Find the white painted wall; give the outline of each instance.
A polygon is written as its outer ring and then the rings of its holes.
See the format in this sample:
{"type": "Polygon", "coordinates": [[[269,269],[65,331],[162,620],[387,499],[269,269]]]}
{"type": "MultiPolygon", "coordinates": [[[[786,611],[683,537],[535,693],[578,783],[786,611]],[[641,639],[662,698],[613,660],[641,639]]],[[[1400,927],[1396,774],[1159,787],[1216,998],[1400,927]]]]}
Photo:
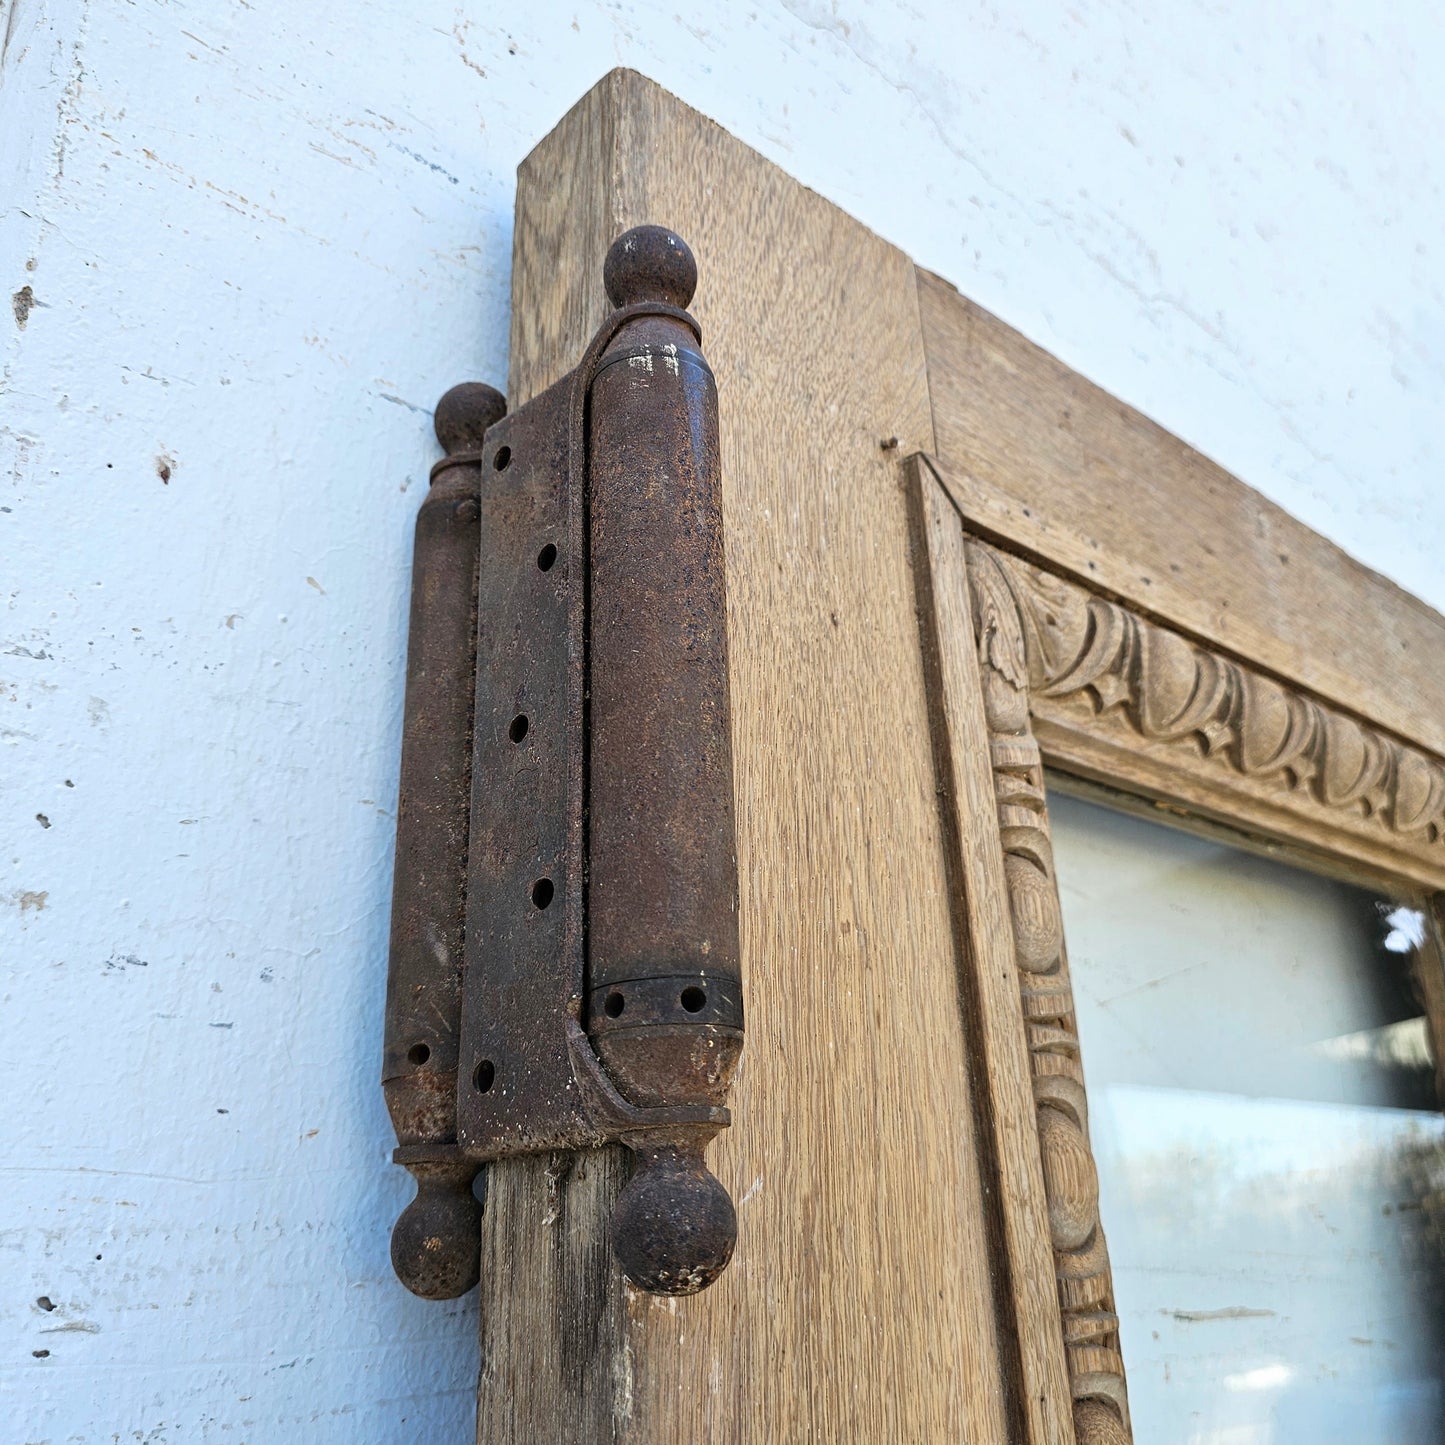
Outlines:
{"type": "Polygon", "coordinates": [[[0,256],[3,401],[0,909],[5,1183],[0,1195],[0,1417],[15,1442],[436,1442],[467,1439],[476,1360],[473,1304],[421,1305],[390,1279],[386,1234],[407,1193],[376,1084],[410,529],[433,450],[428,407],[457,378],[504,379],[513,166],[582,92],[615,63],[648,72],[1106,387],[1128,399],[1434,605],[1445,608],[1439,410],[1445,387],[1438,137],[1445,132],[1445,34],[1425,0],[1383,7],[1366,0],[1105,0],[988,6],[951,0],[764,0],[742,4],[254,0],[10,0],[0,94],[0,256]]]}

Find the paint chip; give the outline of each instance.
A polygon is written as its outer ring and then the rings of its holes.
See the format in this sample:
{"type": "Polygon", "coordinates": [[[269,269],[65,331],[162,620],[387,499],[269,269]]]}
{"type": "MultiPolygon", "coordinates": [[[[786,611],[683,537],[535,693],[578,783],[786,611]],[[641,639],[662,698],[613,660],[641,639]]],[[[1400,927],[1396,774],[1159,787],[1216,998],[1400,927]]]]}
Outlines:
{"type": "Polygon", "coordinates": [[[1212,1321],[1263,1318],[1272,1318],[1276,1315],[1273,1310],[1252,1308],[1240,1306],[1210,1310],[1172,1310],[1168,1312],[1175,1320],[1191,1323],[1212,1321]]]}

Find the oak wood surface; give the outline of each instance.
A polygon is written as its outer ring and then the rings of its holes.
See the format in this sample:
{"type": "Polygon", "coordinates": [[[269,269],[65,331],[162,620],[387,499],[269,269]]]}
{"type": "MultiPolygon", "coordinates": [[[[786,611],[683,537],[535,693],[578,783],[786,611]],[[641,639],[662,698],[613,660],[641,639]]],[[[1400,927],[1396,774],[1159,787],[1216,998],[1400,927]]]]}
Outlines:
{"type": "MultiPolygon", "coordinates": [[[[974,798],[981,790],[981,778],[959,800],[965,838],[978,858],[998,852],[1006,905],[1003,929],[1014,963],[1014,1007],[1001,995],[989,1034],[1021,1036],[1025,1044],[1035,1112],[1032,1139],[1040,1157],[1044,1203],[1058,1295],[1052,1323],[1062,1334],[1077,1445],[1127,1445],[1132,1437],[1124,1366],[1106,1237],[1100,1216],[1097,1173],[1089,1140],[1088,1104],[1053,859],[1042,759],[1030,714],[1038,640],[1008,565],[1014,561],[948,527],[946,495],[924,463],[918,471],[938,519],[937,529],[962,556],[935,577],[939,597],[949,601],[935,607],[940,650],[973,658],[955,669],[953,685],[959,701],[945,712],[950,744],[971,768],[986,766],[995,806],[992,829],[974,798]]],[[[1007,1204],[1014,1224],[1031,1201],[1028,1194],[1007,1204]]]]}
{"type": "Polygon", "coordinates": [[[1045,707],[1035,714],[1035,734],[1049,766],[1165,806],[1154,811],[1164,821],[1173,823],[1178,815],[1191,815],[1286,843],[1285,854],[1302,866],[1362,885],[1370,884],[1383,889],[1437,888],[1445,884],[1445,868],[1440,861],[1393,848],[1361,829],[1334,826],[1316,810],[1302,805],[1272,783],[1256,783],[1226,771],[1206,755],[1139,738],[1115,718],[1089,718],[1079,703],[1045,707]]]}
{"type": "Polygon", "coordinates": [[[643,220],[673,225],[698,255],[704,348],[719,379],[747,1043],[731,1100],[735,1123],[711,1149],[712,1164],[739,1204],[740,1240],[735,1262],[709,1292],[672,1302],[630,1292],[601,1246],[621,1167],[614,1152],[571,1166],[539,1158],[492,1168],[485,1219],[478,1441],[1001,1441],[1016,1437],[1003,1373],[965,1024],[960,1004],[913,583],[901,458],[933,443],[913,268],[906,258],[648,81],[615,71],[581,102],[520,168],[515,248],[511,396],[515,407],[572,366],[603,311],[601,259],[612,236],[643,220]]]}
{"type": "Polygon", "coordinates": [[[1109,395],[930,273],[918,271],[919,296],[941,478],[973,531],[1004,540],[1182,629],[1437,753],[1445,753],[1445,617],[1365,566],[1127,404],[1109,395]]]}
{"type": "Polygon", "coordinates": [[[997,806],[978,662],[973,645],[963,527],[956,511],[927,464],[916,458],[911,477],[919,538],[919,591],[925,658],[938,708],[934,739],[957,869],[954,884],[965,998],[977,1018],[971,1034],[978,1039],[984,1059],[985,1119],[992,1136],[989,1162],[999,1190],[1001,1238],[995,1248],[1000,1272],[1004,1271],[1032,1440],[1068,1439],[1069,1387],[1040,1150],[1038,1119],[1023,1016],[1003,852],[994,818],[997,806]]]}
{"type": "MultiPolygon", "coordinates": [[[[1237,827],[1274,836],[1298,848],[1430,889],[1445,885],[1445,763],[1232,658],[1221,655],[1084,586],[988,544],[974,543],[1009,589],[1024,631],[1033,732],[1049,765],[1237,827]]],[[[932,464],[920,458],[922,473],[936,478],[932,464]]]]}
{"type": "Polygon", "coordinates": [[[1411,955],[1411,967],[1418,998],[1425,1012],[1429,1040],[1434,1062],[1437,1103],[1445,1110],[1445,894],[1438,893],[1422,901],[1425,920],[1425,938],[1411,955]]]}

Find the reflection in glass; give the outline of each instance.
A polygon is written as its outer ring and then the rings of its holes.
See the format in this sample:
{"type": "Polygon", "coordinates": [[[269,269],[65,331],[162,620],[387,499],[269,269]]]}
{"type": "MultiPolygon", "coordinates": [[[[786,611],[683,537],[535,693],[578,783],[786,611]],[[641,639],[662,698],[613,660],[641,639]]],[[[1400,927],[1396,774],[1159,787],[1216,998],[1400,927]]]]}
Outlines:
{"type": "MultiPolygon", "coordinates": [[[[1423,914],[1354,888],[1051,792],[1053,836],[1100,1184],[1137,1440],[1185,1445],[1438,1445],[1445,1433],[1445,1138],[1426,1019],[1411,984],[1411,959],[1426,941],[1423,914]]],[[[1427,948],[1420,966],[1440,966],[1427,948]]]]}

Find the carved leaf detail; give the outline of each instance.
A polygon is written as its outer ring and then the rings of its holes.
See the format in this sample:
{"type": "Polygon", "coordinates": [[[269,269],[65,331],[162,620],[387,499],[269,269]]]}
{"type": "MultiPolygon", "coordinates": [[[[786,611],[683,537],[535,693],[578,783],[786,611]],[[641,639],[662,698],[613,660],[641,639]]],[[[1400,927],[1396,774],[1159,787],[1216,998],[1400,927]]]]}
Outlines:
{"type": "Polygon", "coordinates": [[[1028,686],[1027,664],[1014,596],[993,554],[980,551],[969,557],[975,626],[983,651],[984,660],[1016,689],[1023,690],[1028,686]]]}
{"type": "MultiPolygon", "coordinates": [[[[1041,695],[1056,699],[1087,693],[1099,714],[1116,707],[1141,737],[1160,743],[1186,742],[1246,777],[1280,778],[1281,786],[1429,848],[1445,848],[1445,763],[1122,607],[985,544],[970,543],[969,570],[987,571],[992,588],[1008,590],[1020,621],[1029,685],[1041,695]]],[[[1010,677],[1018,665],[1010,656],[1010,677]]]]}
{"type": "Polygon", "coordinates": [[[999,572],[1014,592],[1028,645],[1026,675],[1031,686],[1048,690],[1066,678],[1065,690],[1086,685],[1092,675],[1105,670],[1119,641],[1107,615],[1101,619],[1092,615],[1087,596],[1053,577],[1004,554],[993,553],[1000,560],[999,572]],[[1103,634],[1099,634],[1099,621],[1103,622],[1103,634]]]}
{"type": "Polygon", "coordinates": [[[1402,750],[1397,769],[1392,825],[1400,832],[1412,832],[1445,815],[1445,771],[1432,767],[1421,755],[1412,751],[1402,750]]]}

